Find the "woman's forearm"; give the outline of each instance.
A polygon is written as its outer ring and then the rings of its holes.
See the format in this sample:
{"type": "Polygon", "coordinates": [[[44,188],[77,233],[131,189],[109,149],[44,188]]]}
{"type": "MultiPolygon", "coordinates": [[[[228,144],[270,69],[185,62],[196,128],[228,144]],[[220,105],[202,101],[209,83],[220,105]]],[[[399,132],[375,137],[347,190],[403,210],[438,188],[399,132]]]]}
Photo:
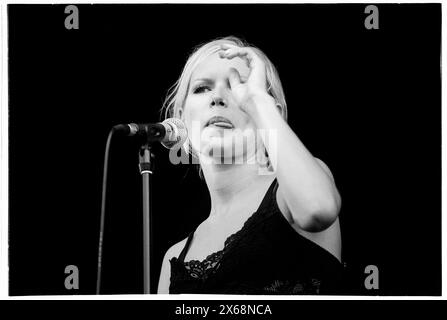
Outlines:
{"type": "Polygon", "coordinates": [[[275,171],[282,195],[294,222],[306,229],[313,230],[325,229],[333,223],[337,217],[340,206],[340,197],[330,172],[326,172],[315,157],[309,152],[280,114],[272,97],[259,95],[253,99],[256,106],[253,117],[258,129],[264,130],[269,139],[263,138],[270,160],[275,171]]]}

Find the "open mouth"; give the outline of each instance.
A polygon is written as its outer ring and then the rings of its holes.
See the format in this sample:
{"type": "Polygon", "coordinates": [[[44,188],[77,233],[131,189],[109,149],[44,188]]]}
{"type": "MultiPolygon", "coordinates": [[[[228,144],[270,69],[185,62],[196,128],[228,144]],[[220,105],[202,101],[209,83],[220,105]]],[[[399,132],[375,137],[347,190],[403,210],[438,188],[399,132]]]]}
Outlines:
{"type": "Polygon", "coordinates": [[[233,129],[234,127],[234,126],[231,122],[231,121],[224,117],[218,116],[214,116],[216,117],[212,117],[207,123],[206,126],[210,126],[215,127],[226,129],[233,129]]]}

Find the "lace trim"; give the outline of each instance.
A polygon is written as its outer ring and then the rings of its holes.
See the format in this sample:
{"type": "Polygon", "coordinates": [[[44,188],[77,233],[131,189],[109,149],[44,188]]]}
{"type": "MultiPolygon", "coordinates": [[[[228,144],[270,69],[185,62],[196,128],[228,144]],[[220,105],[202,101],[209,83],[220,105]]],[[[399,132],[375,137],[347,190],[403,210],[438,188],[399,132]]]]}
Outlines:
{"type": "MultiPolygon", "coordinates": [[[[200,279],[205,280],[212,274],[216,272],[219,268],[221,264],[222,259],[224,256],[225,252],[229,251],[233,246],[246,232],[253,223],[256,217],[263,212],[271,207],[270,205],[266,205],[263,209],[255,212],[246,220],[241,229],[232,234],[228,236],[224,243],[224,248],[207,256],[204,260],[194,260],[184,261],[183,264],[185,268],[190,276],[196,279],[200,279]]],[[[172,259],[178,261],[177,256],[172,259]]]]}
{"type": "MultiPolygon", "coordinates": [[[[225,240],[223,249],[212,253],[202,260],[195,260],[183,261],[183,265],[190,276],[196,279],[206,280],[209,276],[218,270],[225,253],[231,249],[236,242],[245,235],[259,214],[260,215],[267,211],[271,211],[276,210],[277,207],[275,198],[274,201],[270,198],[264,206],[260,208],[249,216],[249,217],[244,223],[241,229],[232,234],[225,240]]],[[[170,261],[174,260],[178,262],[178,257],[173,257],[170,261]]],[[[271,194],[268,194],[267,197],[271,197],[271,194]]],[[[275,191],[276,187],[272,190],[275,191]]],[[[264,220],[260,219],[259,222],[264,220]]]]}
{"type": "Polygon", "coordinates": [[[271,285],[264,287],[265,291],[272,294],[320,294],[321,280],[312,278],[306,281],[301,281],[279,280],[275,280],[271,285]]]}
{"type": "Polygon", "coordinates": [[[184,263],[185,268],[188,272],[191,277],[198,279],[206,280],[209,276],[209,275],[213,273],[219,268],[220,262],[223,256],[224,251],[220,249],[220,251],[213,253],[208,256],[203,261],[195,260],[191,260],[184,263]]]}

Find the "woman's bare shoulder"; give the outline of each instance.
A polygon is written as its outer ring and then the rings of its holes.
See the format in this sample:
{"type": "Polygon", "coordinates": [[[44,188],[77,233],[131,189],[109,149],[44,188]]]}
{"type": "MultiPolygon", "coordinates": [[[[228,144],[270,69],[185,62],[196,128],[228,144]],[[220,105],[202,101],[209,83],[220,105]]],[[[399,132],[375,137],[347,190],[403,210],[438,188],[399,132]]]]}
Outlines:
{"type": "Polygon", "coordinates": [[[169,260],[173,258],[174,257],[178,257],[186,244],[188,238],[186,238],[182,240],[171,246],[167,251],[165,255],[165,258],[169,260]]]}
{"type": "Polygon", "coordinates": [[[163,259],[158,286],[158,293],[165,294],[169,293],[171,268],[170,264],[170,260],[174,257],[178,257],[187,240],[187,238],[177,243],[172,246],[167,250],[163,259]]]}

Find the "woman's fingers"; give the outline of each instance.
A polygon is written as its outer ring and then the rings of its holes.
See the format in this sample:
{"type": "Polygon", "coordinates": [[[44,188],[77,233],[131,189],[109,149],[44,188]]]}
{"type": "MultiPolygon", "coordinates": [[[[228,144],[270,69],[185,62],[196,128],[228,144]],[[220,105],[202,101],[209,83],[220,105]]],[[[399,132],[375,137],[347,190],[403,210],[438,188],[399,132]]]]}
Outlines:
{"type": "Polygon", "coordinates": [[[221,47],[223,51],[223,53],[220,57],[231,59],[237,56],[241,57],[241,58],[245,59],[246,62],[248,67],[250,68],[252,67],[252,63],[253,57],[250,51],[245,48],[241,48],[234,46],[226,45],[222,45],[221,47]]]}
{"type": "Polygon", "coordinates": [[[229,80],[231,88],[234,88],[241,83],[241,80],[239,72],[234,68],[230,68],[230,71],[229,80]]]}
{"type": "Polygon", "coordinates": [[[252,49],[247,47],[243,48],[228,44],[222,44],[221,47],[223,51],[219,53],[222,58],[226,58],[231,59],[237,56],[243,58],[247,62],[247,66],[251,69],[250,75],[248,81],[262,88],[266,89],[266,81],[265,66],[263,62],[252,49]]]}

